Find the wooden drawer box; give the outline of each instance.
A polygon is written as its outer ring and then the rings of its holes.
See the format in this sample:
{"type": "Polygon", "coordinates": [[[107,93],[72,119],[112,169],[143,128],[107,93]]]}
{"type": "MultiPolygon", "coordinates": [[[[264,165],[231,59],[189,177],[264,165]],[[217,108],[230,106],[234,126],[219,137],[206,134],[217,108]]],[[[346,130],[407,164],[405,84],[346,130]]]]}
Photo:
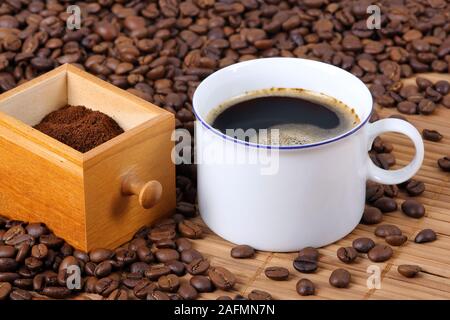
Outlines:
{"type": "Polygon", "coordinates": [[[64,65],[48,73],[0,95],[0,214],[15,219],[33,222],[44,222],[58,235],[78,249],[89,250],[99,247],[113,248],[129,240],[137,229],[173,211],[175,207],[175,167],[170,157],[174,142],[170,139],[175,126],[174,115],[70,65],[64,65]],[[109,141],[85,153],[81,153],[33,128],[47,114],[68,104],[79,105],[105,113],[118,122],[125,132],[109,141]]]}

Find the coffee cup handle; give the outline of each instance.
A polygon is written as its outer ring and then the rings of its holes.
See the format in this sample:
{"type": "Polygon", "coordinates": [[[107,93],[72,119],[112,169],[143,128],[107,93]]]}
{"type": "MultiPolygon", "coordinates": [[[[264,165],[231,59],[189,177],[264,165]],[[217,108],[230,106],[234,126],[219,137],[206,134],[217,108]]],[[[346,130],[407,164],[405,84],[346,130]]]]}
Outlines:
{"type": "Polygon", "coordinates": [[[373,181],[383,184],[398,184],[406,181],[414,176],[421,166],[424,158],[424,145],[421,135],[415,127],[406,121],[398,119],[384,119],[369,124],[367,129],[368,137],[368,150],[371,149],[374,139],[381,134],[388,132],[402,133],[411,139],[415,147],[415,155],[412,161],[406,166],[397,170],[385,170],[378,167],[369,158],[368,165],[368,173],[367,178],[373,181]]]}

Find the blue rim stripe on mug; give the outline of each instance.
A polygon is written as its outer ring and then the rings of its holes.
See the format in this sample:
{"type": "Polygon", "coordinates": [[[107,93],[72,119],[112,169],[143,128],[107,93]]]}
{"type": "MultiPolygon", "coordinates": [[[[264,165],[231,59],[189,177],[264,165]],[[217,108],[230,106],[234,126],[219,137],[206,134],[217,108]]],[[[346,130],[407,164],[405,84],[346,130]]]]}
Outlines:
{"type": "MultiPolygon", "coordinates": [[[[279,146],[273,145],[268,145],[252,143],[241,140],[228,136],[211,126],[198,114],[194,102],[193,105],[193,112],[197,120],[207,129],[223,139],[239,144],[256,148],[286,150],[295,150],[311,148],[320,146],[339,141],[349,136],[358,131],[368,122],[373,111],[373,105],[367,116],[361,122],[358,126],[343,134],[333,138],[315,143],[300,145],[279,146]]],[[[312,60],[297,58],[292,58],[274,57],[272,58],[265,58],[255,59],[231,65],[217,71],[205,78],[202,82],[206,81],[208,78],[213,77],[219,72],[228,69],[233,69],[238,65],[247,64],[262,60],[282,60],[287,59],[306,60],[310,61],[312,60]]],[[[315,63],[325,65],[329,68],[333,68],[337,69],[341,72],[347,73],[350,76],[360,81],[359,79],[349,72],[343,69],[330,64],[322,63],[324,62],[314,61],[315,63]]],[[[369,90],[366,85],[365,87],[371,98],[372,98],[369,90]]],[[[198,90],[202,83],[199,84],[198,90]]]]}
{"type": "Polygon", "coordinates": [[[197,119],[204,127],[212,132],[216,135],[226,140],[236,143],[252,147],[267,149],[290,150],[304,149],[309,148],[316,147],[338,141],[346,137],[351,135],[356,132],[365,125],[370,118],[370,114],[363,122],[361,122],[358,126],[347,132],[339,136],[330,139],[315,143],[302,145],[280,146],[251,143],[231,137],[225,134],[210,126],[208,123],[204,122],[202,118],[198,116],[195,109],[193,107],[193,111],[197,119]]]}

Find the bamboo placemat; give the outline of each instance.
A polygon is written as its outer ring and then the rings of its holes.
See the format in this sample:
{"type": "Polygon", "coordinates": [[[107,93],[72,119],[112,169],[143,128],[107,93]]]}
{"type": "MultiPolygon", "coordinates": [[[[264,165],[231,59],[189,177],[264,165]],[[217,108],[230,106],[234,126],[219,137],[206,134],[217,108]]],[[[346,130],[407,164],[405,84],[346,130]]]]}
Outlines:
{"type": "MultiPolygon", "coordinates": [[[[430,116],[417,115],[405,117],[420,131],[425,128],[439,130],[445,137],[439,142],[425,141],[425,159],[421,170],[417,173],[416,178],[426,183],[426,191],[416,199],[426,206],[426,217],[417,220],[406,216],[400,211],[385,214],[383,223],[391,223],[397,225],[409,239],[402,247],[394,247],[394,256],[386,263],[373,263],[366,256],[360,257],[352,264],[345,264],[339,261],[336,256],[337,249],[342,246],[351,246],[351,242],[358,237],[369,237],[382,244],[384,239],[377,239],[373,234],[375,226],[360,225],[350,234],[340,241],[320,249],[319,269],[313,274],[301,274],[293,268],[292,263],[297,253],[282,253],[258,252],[254,258],[237,260],[230,257],[230,251],[233,245],[214,234],[203,224],[200,218],[195,219],[204,227],[205,235],[203,239],[193,240],[194,247],[210,259],[212,265],[219,265],[227,268],[235,274],[238,281],[234,291],[228,292],[218,290],[212,293],[201,294],[201,299],[215,299],[223,294],[232,297],[237,294],[246,296],[253,288],[270,292],[275,299],[450,299],[450,174],[440,170],[437,165],[437,160],[444,156],[450,156],[450,110],[440,107],[430,116]],[[352,280],[350,287],[346,289],[339,289],[331,287],[328,282],[331,272],[337,268],[345,268],[351,272],[352,280]],[[267,279],[264,274],[264,269],[269,266],[284,266],[292,272],[288,281],[275,281],[267,279]],[[301,297],[296,292],[296,283],[301,278],[308,278],[316,284],[316,295],[311,297],[301,297]],[[366,283],[369,276],[366,269],[373,264],[379,266],[381,273],[381,289],[369,289],[366,283]],[[405,278],[396,272],[399,264],[419,264],[423,270],[418,277],[411,279],[405,278]],[[416,234],[424,228],[431,228],[437,232],[439,238],[434,243],[416,244],[413,240],[416,234]]],[[[414,148],[411,142],[404,136],[396,134],[386,134],[386,140],[393,143],[396,160],[396,167],[404,166],[413,158],[414,148]]],[[[383,118],[398,113],[395,108],[386,108],[377,110],[383,118]]],[[[450,80],[450,75],[428,74],[424,76],[434,82],[440,79],[450,80]]],[[[79,298],[97,299],[102,297],[96,295],[85,295],[79,298]]],[[[405,197],[405,193],[400,193],[397,199],[399,206],[405,197]]],[[[412,83],[415,79],[407,79],[404,83],[412,83]]]]}

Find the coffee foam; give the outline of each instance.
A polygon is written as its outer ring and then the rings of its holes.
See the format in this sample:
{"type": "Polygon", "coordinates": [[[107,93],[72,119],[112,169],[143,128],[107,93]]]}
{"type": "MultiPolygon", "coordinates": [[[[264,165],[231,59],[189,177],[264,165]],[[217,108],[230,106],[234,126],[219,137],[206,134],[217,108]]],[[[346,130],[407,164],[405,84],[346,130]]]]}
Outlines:
{"type": "Polygon", "coordinates": [[[268,145],[301,145],[308,144],[328,139],[334,130],[327,130],[308,124],[285,124],[283,125],[279,125],[268,128],[267,132],[257,134],[250,137],[249,142],[254,143],[268,145]]]}

